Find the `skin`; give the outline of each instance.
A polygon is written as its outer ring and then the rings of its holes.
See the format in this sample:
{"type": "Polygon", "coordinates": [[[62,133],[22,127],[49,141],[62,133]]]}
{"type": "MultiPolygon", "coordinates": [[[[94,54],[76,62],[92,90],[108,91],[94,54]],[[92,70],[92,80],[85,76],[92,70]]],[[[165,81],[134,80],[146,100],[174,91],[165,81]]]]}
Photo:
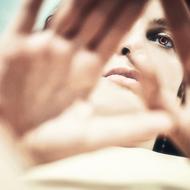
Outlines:
{"type": "Polygon", "coordinates": [[[180,110],[177,107],[172,111],[171,107],[168,109],[170,113],[172,113],[173,117],[177,117],[176,125],[172,130],[170,134],[171,137],[176,144],[184,153],[188,158],[190,155],[190,148],[189,150],[190,144],[189,137],[190,133],[189,126],[190,123],[189,116],[190,111],[189,106],[189,76],[190,76],[189,72],[190,64],[189,53],[190,41],[188,33],[190,29],[190,24],[189,19],[190,21],[189,9],[189,1],[187,1],[188,3],[188,7],[187,4],[186,6],[184,1],[177,1],[175,0],[174,5],[174,11],[180,10],[180,14],[174,14],[174,12],[170,10],[169,9],[169,3],[171,3],[167,0],[166,1],[162,1],[162,4],[166,13],[167,18],[169,19],[169,23],[171,28],[173,31],[174,38],[176,43],[176,48],[179,56],[184,68],[184,72],[185,74],[184,79],[186,83],[187,100],[186,105],[184,109],[180,110]],[[180,20],[179,24],[174,23],[176,20],[180,20]],[[179,37],[182,36],[183,34],[183,37],[179,37]]]}
{"type": "MultiPolygon", "coordinates": [[[[169,27],[155,21],[160,19],[165,19],[164,13],[162,9],[159,1],[151,1],[143,14],[134,25],[130,32],[125,36],[120,45],[117,52],[113,57],[107,64],[105,69],[105,73],[109,71],[114,68],[119,68],[123,67],[129,70],[133,70],[136,69],[134,65],[139,65],[142,67],[149,67],[155,70],[159,76],[162,88],[169,91],[176,97],[177,92],[181,82],[183,78],[183,69],[180,61],[176,53],[174,41],[169,27]],[[130,53],[126,56],[121,54],[121,49],[124,47],[129,47],[130,53]],[[164,40],[168,40],[164,46],[159,40],[161,38],[157,37],[156,38],[156,34],[160,35],[164,40]],[[155,36],[155,39],[149,39],[146,35],[151,35],[155,36]],[[159,28],[163,28],[163,31],[159,31],[159,28]]],[[[132,80],[129,82],[133,84],[127,84],[126,80],[126,87],[132,88],[139,88],[141,85],[132,80]]],[[[117,83],[123,85],[125,88],[125,80],[119,82],[119,79],[115,79],[117,83]]]]}
{"type": "MultiPolygon", "coordinates": [[[[164,133],[169,134],[176,129],[176,126],[185,126],[181,121],[181,109],[176,101],[176,95],[183,76],[182,67],[173,48],[167,49],[156,42],[145,37],[148,31],[156,26],[149,25],[153,18],[163,18],[163,13],[160,9],[160,5],[153,1],[148,6],[143,15],[139,17],[143,10],[144,1],[119,1],[109,1],[109,7],[106,0],[97,5],[92,1],[83,0],[80,8],[71,2],[66,6],[59,9],[48,29],[38,33],[32,33],[33,24],[42,1],[36,0],[23,1],[23,6],[15,22],[10,26],[1,43],[1,52],[0,61],[2,66],[1,71],[1,115],[5,132],[8,136],[13,135],[13,142],[17,144],[22,156],[26,157],[28,163],[37,164],[52,161],[83,152],[90,151],[109,146],[116,145],[135,146],[140,143],[164,133]],[[120,76],[110,76],[99,78],[117,66],[137,70],[140,74],[139,80],[134,80],[120,76]],[[122,100],[120,104],[124,107],[109,112],[99,113],[96,105],[107,101],[108,105],[113,107],[109,100],[113,100],[115,96],[114,107],[118,106],[118,100],[122,100]],[[131,53],[127,57],[120,54],[122,46],[129,46],[131,53]],[[134,112],[126,113],[126,108],[129,102],[133,102],[131,107],[139,103],[134,112]],[[81,15],[82,7],[90,11],[85,15],[81,15]],[[120,44],[118,51],[111,60],[110,57],[120,44]],[[94,90],[91,96],[87,99],[92,90],[94,90]],[[106,19],[96,19],[102,16],[106,19]],[[110,17],[115,19],[109,22],[110,17]],[[104,65],[109,61],[104,70],[104,65]],[[106,101],[101,101],[102,96],[106,101]],[[131,27],[137,19],[137,22],[131,27]]],[[[179,51],[179,58],[184,61],[184,55],[179,51]]],[[[176,42],[176,48],[180,50],[180,43],[176,42]]],[[[175,38],[180,35],[174,33],[175,38]]],[[[168,4],[163,6],[167,8],[168,4]]]]}
{"type": "Polygon", "coordinates": [[[110,56],[125,32],[127,27],[131,26],[142,10],[144,2],[141,4],[132,3],[132,1],[126,2],[122,0],[116,3],[112,2],[108,7],[106,1],[101,2],[97,6],[94,0],[89,2],[84,0],[82,3],[83,7],[92,11],[85,16],[80,16],[83,10],[77,8],[77,2],[72,1],[65,7],[57,11],[54,21],[48,29],[42,32],[32,33],[32,28],[42,1],[35,2],[29,0],[24,2],[17,19],[9,29],[2,42],[1,61],[3,66],[6,65],[2,70],[3,77],[1,86],[2,100],[2,116],[7,119],[10,124],[14,125],[19,135],[30,129],[34,128],[39,124],[46,120],[50,119],[59,114],[72,104],[77,98],[86,98],[95,85],[102,71],[104,65],[110,56]],[[122,26],[125,16],[127,16],[128,9],[134,9],[134,14],[126,26],[122,26]],[[105,14],[104,21],[97,21],[97,30],[93,30],[92,21],[101,14],[105,14]],[[115,22],[109,22],[108,15],[112,15],[116,17],[115,22]],[[117,12],[114,6],[124,7],[123,11],[117,12]],[[16,81],[17,91],[12,87],[12,81],[16,81]],[[71,37],[72,30],[77,26],[77,31],[71,37]],[[103,32],[105,36],[103,41],[100,36],[103,32]],[[78,27],[78,22],[82,23],[83,27],[78,27]],[[110,32],[109,27],[116,28],[110,32]],[[94,43],[95,38],[96,47],[92,47],[94,43]],[[3,46],[10,47],[5,50],[3,46]],[[35,7],[35,11],[29,10],[35,7]],[[66,25],[63,30],[62,24],[66,25]],[[38,108],[38,112],[36,112],[36,105],[38,108]],[[74,11],[76,15],[72,15],[74,11]]]}

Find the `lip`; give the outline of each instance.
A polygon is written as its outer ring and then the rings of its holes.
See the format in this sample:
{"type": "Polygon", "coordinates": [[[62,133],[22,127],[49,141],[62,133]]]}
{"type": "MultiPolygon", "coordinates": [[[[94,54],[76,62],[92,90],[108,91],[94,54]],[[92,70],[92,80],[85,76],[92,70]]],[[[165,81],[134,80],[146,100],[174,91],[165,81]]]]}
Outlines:
{"type": "Polygon", "coordinates": [[[107,78],[113,82],[119,84],[121,86],[132,89],[133,88],[137,86],[139,86],[140,73],[137,71],[133,69],[125,68],[119,67],[121,68],[115,68],[105,73],[103,76],[107,78]]]}
{"type": "Polygon", "coordinates": [[[104,73],[104,77],[107,77],[113,75],[118,75],[128,78],[133,79],[137,81],[139,80],[140,74],[138,71],[130,69],[124,68],[115,68],[111,70],[105,74],[104,73]]]}

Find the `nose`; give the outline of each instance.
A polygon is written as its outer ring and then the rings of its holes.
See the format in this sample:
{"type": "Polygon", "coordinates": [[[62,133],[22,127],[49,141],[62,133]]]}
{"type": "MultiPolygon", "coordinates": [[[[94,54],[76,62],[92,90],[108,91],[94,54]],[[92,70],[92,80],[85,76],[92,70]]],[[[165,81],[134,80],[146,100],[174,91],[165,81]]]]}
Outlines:
{"type": "Polygon", "coordinates": [[[130,52],[130,49],[127,47],[123,47],[121,50],[121,55],[127,56],[130,52]]]}

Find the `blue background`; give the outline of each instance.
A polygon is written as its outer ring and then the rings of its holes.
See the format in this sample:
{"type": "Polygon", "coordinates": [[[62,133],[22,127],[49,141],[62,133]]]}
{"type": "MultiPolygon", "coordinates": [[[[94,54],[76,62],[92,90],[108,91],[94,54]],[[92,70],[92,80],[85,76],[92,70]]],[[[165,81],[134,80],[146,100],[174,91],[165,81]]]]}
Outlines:
{"type": "MultiPolygon", "coordinates": [[[[18,11],[18,9],[22,1],[25,1],[23,0],[0,0],[0,32],[4,31],[7,25],[12,21],[14,21],[15,15],[16,15],[16,11],[18,11]]],[[[60,0],[45,0],[43,5],[42,10],[40,13],[39,18],[37,23],[37,27],[41,27],[43,24],[45,19],[48,15],[49,14],[53,11],[60,0]]]]}

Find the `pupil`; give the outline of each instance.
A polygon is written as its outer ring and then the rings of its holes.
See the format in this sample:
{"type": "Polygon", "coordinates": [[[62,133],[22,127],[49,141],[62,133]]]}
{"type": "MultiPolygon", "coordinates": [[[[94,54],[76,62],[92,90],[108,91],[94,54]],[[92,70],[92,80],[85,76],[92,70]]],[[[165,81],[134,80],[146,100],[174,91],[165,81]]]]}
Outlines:
{"type": "Polygon", "coordinates": [[[167,38],[163,37],[160,37],[160,43],[164,45],[168,43],[168,42],[167,38]]]}

